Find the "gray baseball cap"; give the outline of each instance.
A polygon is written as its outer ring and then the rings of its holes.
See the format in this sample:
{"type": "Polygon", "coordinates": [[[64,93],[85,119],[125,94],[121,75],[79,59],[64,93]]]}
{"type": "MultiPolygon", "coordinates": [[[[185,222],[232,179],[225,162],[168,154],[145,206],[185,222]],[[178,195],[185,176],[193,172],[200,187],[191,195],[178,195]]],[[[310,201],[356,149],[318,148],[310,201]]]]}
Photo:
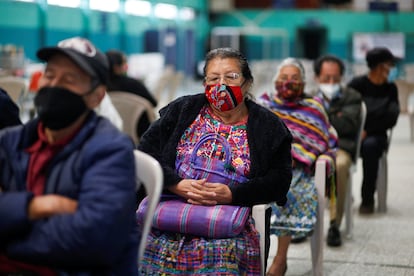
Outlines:
{"type": "Polygon", "coordinates": [[[73,37],[60,41],[56,46],[40,48],[37,52],[37,56],[39,59],[47,62],[53,55],[60,53],[67,56],[76,64],[94,79],[103,84],[107,84],[109,73],[109,63],[105,54],[104,54],[98,49],[87,39],[80,37],[73,37]]]}

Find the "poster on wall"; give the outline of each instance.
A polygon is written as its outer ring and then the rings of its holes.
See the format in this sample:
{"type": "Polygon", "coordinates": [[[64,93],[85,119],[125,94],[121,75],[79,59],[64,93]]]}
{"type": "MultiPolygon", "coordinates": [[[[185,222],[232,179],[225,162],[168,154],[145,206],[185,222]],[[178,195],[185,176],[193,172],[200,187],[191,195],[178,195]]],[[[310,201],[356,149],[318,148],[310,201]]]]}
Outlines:
{"type": "Polygon", "coordinates": [[[388,33],[354,33],[352,38],[353,50],[353,57],[354,61],[359,62],[365,61],[366,52],[375,47],[385,47],[389,49],[394,55],[400,58],[405,58],[405,37],[403,33],[388,33]]]}

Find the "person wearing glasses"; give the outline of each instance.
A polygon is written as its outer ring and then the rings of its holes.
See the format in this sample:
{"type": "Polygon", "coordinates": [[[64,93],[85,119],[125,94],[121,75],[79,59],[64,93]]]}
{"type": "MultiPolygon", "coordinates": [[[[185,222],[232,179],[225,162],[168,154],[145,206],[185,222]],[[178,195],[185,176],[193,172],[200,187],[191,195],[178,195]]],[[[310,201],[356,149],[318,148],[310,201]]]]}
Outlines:
{"type": "MultiPolygon", "coordinates": [[[[284,206],[291,179],[291,134],[280,119],[269,111],[254,102],[249,91],[253,83],[253,77],[246,58],[238,51],[230,48],[218,48],[206,53],[204,70],[204,93],[180,97],[160,110],[160,118],[154,122],[143,136],[138,147],[156,158],[162,164],[164,175],[164,192],[179,196],[189,203],[200,205],[234,205],[251,207],[256,204],[275,202],[284,206]],[[210,175],[202,176],[192,175],[192,166],[195,162],[213,170],[228,159],[230,160],[224,178],[233,176],[236,181],[208,182],[210,175]],[[218,137],[214,141],[200,142],[203,138],[208,136],[218,137]],[[227,140],[228,151],[224,150],[223,144],[220,140],[227,140]],[[181,164],[185,164],[188,169],[184,170],[181,164]],[[195,159],[190,159],[194,151],[195,159]]],[[[212,238],[164,231],[153,228],[149,236],[140,271],[144,275],[259,275],[261,270],[259,236],[250,216],[241,232],[234,237],[212,238]]]]}
{"type": "MultiPolygon", "coordinates": [[[[269,276],[280,276],[285,274],[287,269],[287,253],[292,237],[305,237],[311,233],[317,219],[316,215],[318,198],[314,180],[314,170],[317,159],[326,160],[327,168],[327,191],[331,200],[335,201],[335,155],[337,147],[337,140],[336,133],[330,123],[320,99],[309,97],[304,95],[305,71],[301,62],[294,58],[286,58],[280,64],[273,80],[275,92],[271,94],[265,93],[260,97],[260,103],[280,117],[291,131],[293,137],[292,148],[292,178],[287,203],[282,207],[272,204],[272,213],[270,233],[278,236],[277,251],[267,274],[269,276]]],[[[330,212],[332,217],[335,212],[330,212]]]]}
{"type": "Polygon", "coordinates": [[[105,118],[98,115],[92,110],[99,105],[105,94],[108,71],[108,63],[105,55],[86,39],[75,37],[60,41],[57,46],[42,48],[36,52],[38,58],[47,63],[39,82],[39,89],[34,100],[38,116],[21,126],[0,131],[0,275],[139,275],[136,263],[138,240],[135,213],[135,170],[132,141],[105,118]]]}

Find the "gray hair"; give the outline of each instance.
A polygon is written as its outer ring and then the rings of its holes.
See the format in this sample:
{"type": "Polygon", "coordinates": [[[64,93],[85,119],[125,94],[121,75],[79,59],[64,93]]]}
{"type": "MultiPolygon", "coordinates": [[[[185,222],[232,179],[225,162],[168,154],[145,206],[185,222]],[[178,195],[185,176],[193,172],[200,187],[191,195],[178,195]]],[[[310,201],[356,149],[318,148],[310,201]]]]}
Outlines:
{"type": "Polygon", "coordinates": [[[205,60],[205,64],[203,70],[204,75],[206,75],[206,71],[210,61],[216,58],[226,59],[227,58],[232,59],[236,59],[238,60],[241,72],[246,81],[253,83],[254,78],[253,77],[250,67],[246,58],[240,51],[232,48],[219,48],[209,51],[206,55],[205,60]]]}
{"type": "Polygon", "coordinates": [[[207,68],[209,64],[212,60],[216,58],[227,59],[237,59],[239,63],[240,68],[242,75],[249,84],[249,88],[244,97],[254,100],[255,99],[254,95],[249,91],[253,83],[254,79],[248,62],[245,56],[238,50],[227,47],[223,48],[218,48],[210,50],[206,55],[203,70],[204,75],[206,75],[207,68]]]}
{"type": "Polygon", "coordinates": [[[272,82],[274,83],[278,78],[280,74],[281,69],[286,66],[294,66],[299,69],[301,77],[301,79],[305,84],[305,78],[306,78],[305,74],[305,70],[303,64],[298,59],[290,57],[288,57],[281,62],[277,68],[277,70],[275,75],[273,78],[272,82]]]}

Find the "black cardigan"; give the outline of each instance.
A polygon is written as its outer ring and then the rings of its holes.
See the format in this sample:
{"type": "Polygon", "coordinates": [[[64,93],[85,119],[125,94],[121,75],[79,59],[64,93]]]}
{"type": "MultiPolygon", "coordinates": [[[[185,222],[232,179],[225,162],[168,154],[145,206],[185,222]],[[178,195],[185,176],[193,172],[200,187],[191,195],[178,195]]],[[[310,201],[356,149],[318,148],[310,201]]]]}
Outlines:
{"type": "MultiPolygon", "coordinates": [[[[247,182],[232,189],[233,205],[249,206],[266,203],[275,202],[279,205],[284,205],[287,199],[286,195],[289,189],[292,175],[291,158],[291,145],[292,137],[288,129],[276,115],[250,100],[246,100],[246,104],[249,111],[247,126],[247,131],[251,162],[251,169],[247,182]]],[[[202,107],[208,103],[203,93],[179,98],[160,110],[160,119],[153,123],[141,139],[137,148],[148,153],[157,159],[163,168],[165,187],[176,184],[182,180],[175,171],[176,147],[183,133],[195,119],[202,107]]]]}

